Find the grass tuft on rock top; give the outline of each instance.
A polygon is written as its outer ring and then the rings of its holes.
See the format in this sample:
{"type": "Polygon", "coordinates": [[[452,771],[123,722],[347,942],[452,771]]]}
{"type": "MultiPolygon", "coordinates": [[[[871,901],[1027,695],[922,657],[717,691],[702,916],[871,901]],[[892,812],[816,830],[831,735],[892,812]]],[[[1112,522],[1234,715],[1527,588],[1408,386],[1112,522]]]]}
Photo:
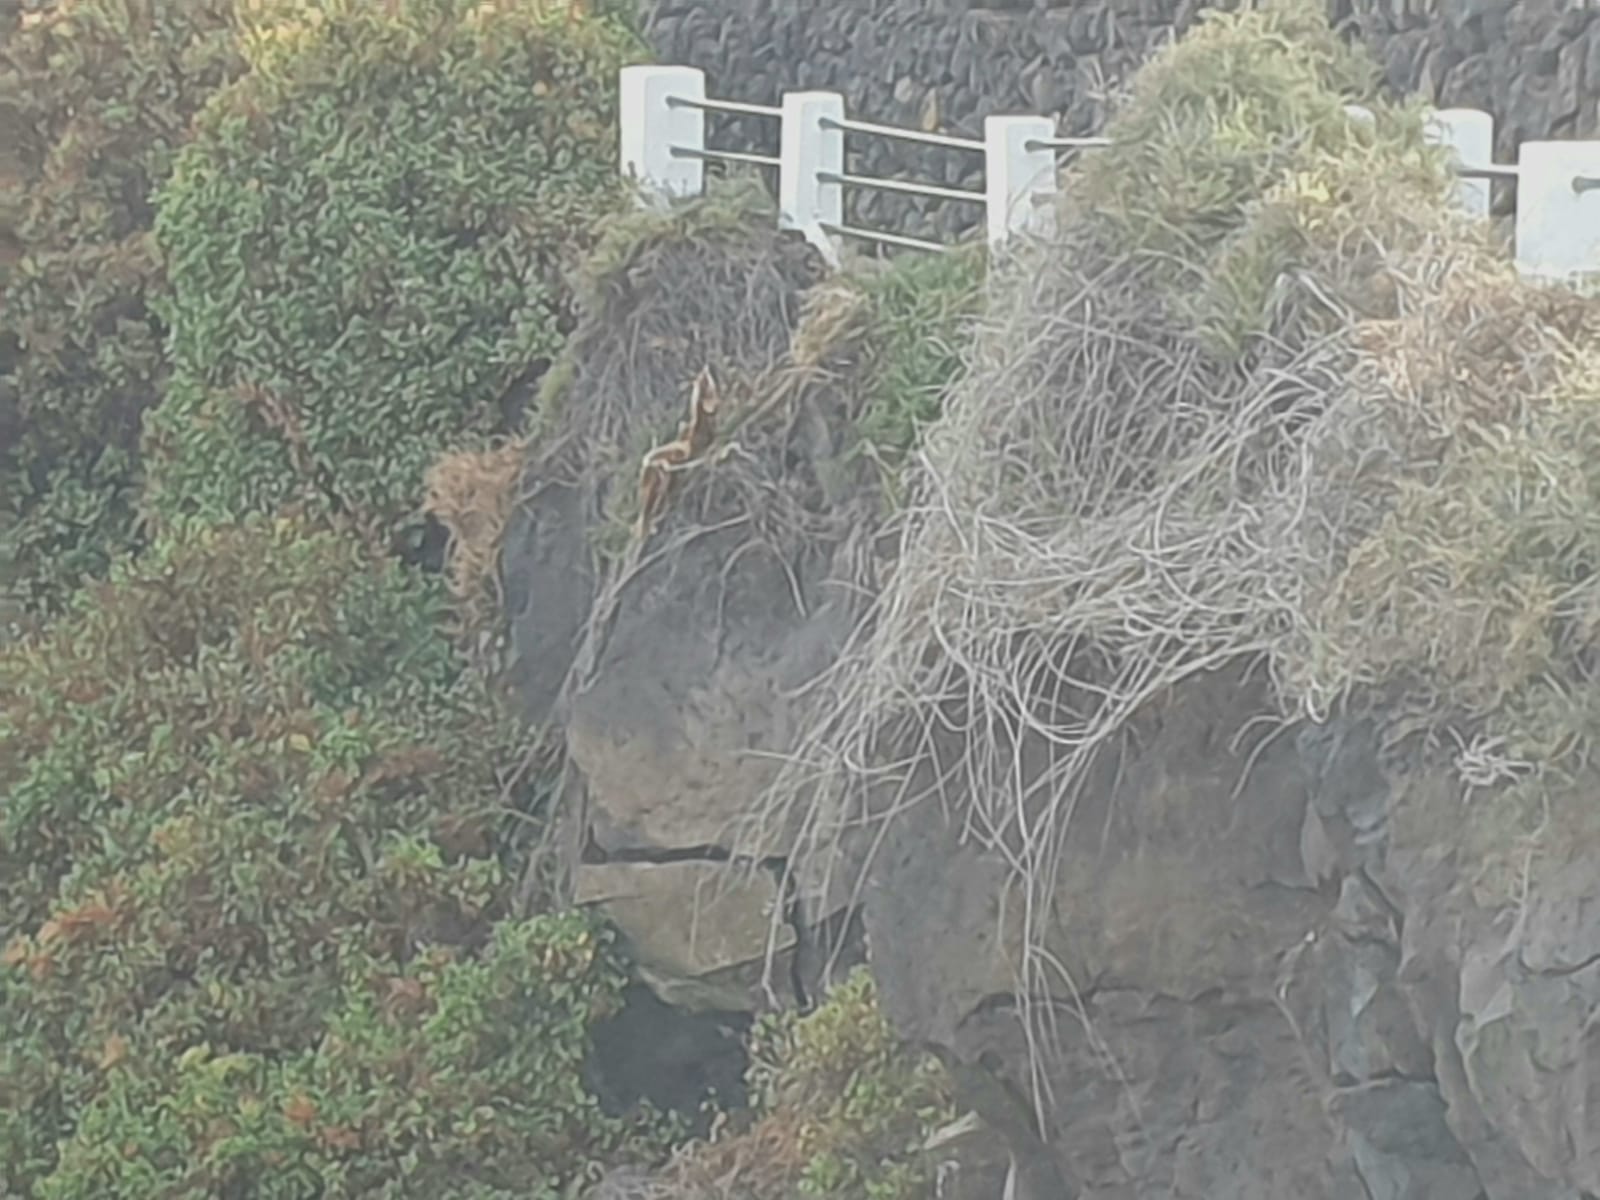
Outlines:
{"type": "Polygon", "coordinates": [[[861,413],[856,423],[860,433],[882,459],[896,464],[914,447],[922,431],[940,414],[944,390],[959,376],[972,321],[979,308],[985,260],[980,247],[965,245],[943,254],[909,254],[894,258],[886,268],[861,275],[855,283],[863,302],[861,413]]]}
{"type": "Polygon", "coordinates": [[[530,438],[529,487],[572,485],[583,491],[586,523],[598,561],[613,562],[626,553],[637,514],[640,461],[649,450],[676,437],[695,376],[709,367],[722,398],[717,424],[719,438],[728,437],[751,413],[761,411],[767,385],[784,360],[804,295],[825,273],[820,257],[797,234],[780,232],[770,198],[758,183],[739,177],[711,182],[705,195],[661,209],[638,210],[610,222],[578,275],[579,323],[541,389],[539,420],[530,438]]]}
{"type": "Polygon", "coordinates": [[[441,633],[442,583],[302,521],[253,518],[238,526],[182,525],[86,594],[44,633],[0,650],[0,1192],[45,1198],[394,1196],[553,1197],[593,1159],[619,1153],[650,1130],[606,1117],[577,1081],[590,1025],[617,1003],[625,975],[604,931],[577,917],[520,917],[511,910],[516,867],[505,825],[526,798],[513,771],[521,739],[441,633]]]}
{"type": "Polygon", "coordinates": [[[344,516],[370,536],[405,552],[417,549],[424,528],[418,510],[426,470],[440,450],[504,432],[508,397],[553,359],[573,319],[564,275],[622,198],[614,147],[616,74],[640,49],[632,36],[615,23],[558,0],[402,0],[391,5],[341,0],[261,22],[248,42],[251,71],[210,103],[158,201],[157,230],[172,282],[163,313],[171,327],[172,385],[148,423],[149,507],[161,522],[192,514],[221,521],[295,502],[344,516]]]}

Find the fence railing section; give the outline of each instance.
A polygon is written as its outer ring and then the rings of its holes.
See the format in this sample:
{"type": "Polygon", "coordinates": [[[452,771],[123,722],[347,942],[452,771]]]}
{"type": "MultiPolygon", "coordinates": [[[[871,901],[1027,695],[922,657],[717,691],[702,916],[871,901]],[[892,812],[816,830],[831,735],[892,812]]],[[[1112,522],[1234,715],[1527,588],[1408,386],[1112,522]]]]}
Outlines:
{"type": "MultiPolygon", "coordinates": [[[[936,253],[946,245],[904,233],[845,223],[845,189],[867,189],[922,197],[982,208],[988,244],[997,251],[1018,236],[1050,233],[1054,219],[1059,155],[1065,151],[1117,152],[1108,137],[1060,137],[1049,117],[1022,115],[988,116],[982,139],[876,123],[848,118],[842,94],[824,91],[790,92],[775,106],[707,98],[704,72],[684,66],[631,66],[621,76],[621,159],[623,172],[641,185],[643,197],[666,199],[702,194],[709,161],[776,169],[780,226],[800,231],[834,265],[846,238],[936,253]],[[848,169],[849,138],[892,139],[971,156],[982,162],[983,189],[867,175],[848,169]],[[779,123],[779,154],[774,156],[710,147],[705,140],[708,112],[770,119],[779,123]]],[[[1528,276],[1562,279],[1600,273],[1600,141],[1534,141],[1521,145],[1516,166],[1493,162],[1494,120],[1488,112],[1457,108],[1431,112],[1427,132],[1430,141],[1454,150],[1458,182],[1453,202],[1465,212],[1487,220],[1496,180],[1516,185],[1515,253],[1518,269],[1528,276]]],[[[1353,120],[1373,121],[1371,112],[1353,104],[1347,110],[1353,120]]]]}

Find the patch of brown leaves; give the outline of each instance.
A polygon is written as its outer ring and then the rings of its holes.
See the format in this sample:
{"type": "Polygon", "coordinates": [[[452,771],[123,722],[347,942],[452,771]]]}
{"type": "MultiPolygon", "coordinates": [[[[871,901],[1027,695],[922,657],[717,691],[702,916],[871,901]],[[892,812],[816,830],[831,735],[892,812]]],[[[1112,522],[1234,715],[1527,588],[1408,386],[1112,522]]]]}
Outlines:
{"type": "Polygon", "coordinates": [[[490,448],[449,452],[436,462],[426,475],[423,511],[443,525],[449,537],[447,575],[465,633],[472,634],[488,628],[498,616],[501,600],[497,567],[501,539],[516,502],[527,446],[520,438],[490,448]]]}

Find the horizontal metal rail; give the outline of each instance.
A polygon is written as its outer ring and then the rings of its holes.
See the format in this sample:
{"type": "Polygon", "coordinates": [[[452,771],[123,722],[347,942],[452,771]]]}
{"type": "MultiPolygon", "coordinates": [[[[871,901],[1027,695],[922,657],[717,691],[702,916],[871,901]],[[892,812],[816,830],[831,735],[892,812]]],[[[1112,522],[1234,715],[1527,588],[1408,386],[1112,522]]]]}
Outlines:
{"type": "Polygon", "coordinates": [[[709,149],[694,149],[673,145],[670,153],[675,157],[746,164],[765,167],[778,168],[781,164],[780,159],[775,156],[744,152],[709,149]]]}
{"type": "Polygon", "coordinates": [[[976,152],[981,152],[986,148],[983,140],[933,133],[847,119],[840,121],[825,118],[818,123],[824,128],[884,137],[899,140],[976,152]]]}
{"type": "Polygon", "coordinates": [[[1600,189],[1600,176],[1594,176],[1578,175],[1573,178],[1572,186],[1575,193],[1582,194],[1600,189]]]}
{"type": "Polygon", "coordinates": [[[1514,181],[1519,178],[1520,172],[1518,167],[1493,164],[1485,164],[1472,166],[1462,165],[1453,168],[1455,174],[1461,178],[1474,179],[1505,179],[1514,181]]]}
{"type": "Polygon", "coordinates": [[[824,182],[856,187],[981,204],[986,203],[986,193],[978,191],[859,175],[824,172],[817,176],[824,182]]]}
{"type": "Polygon", "coordinates": [[[949,250],[948,246],[942,243],[907,236],[875,231],[853,226],[824,224],[821,226],[826,232],[840,236],[876,242],[906,248],[937,252],[945,252],[949,250]]]}
{"type": "Polygon", "coordinates": [[[769,117],[781,117],[782,109],[775,106],[711,99],[695,99],[679,96],[672,96],[667,99],[668,106],[674,108],[688,108],[712,112],[769,117]]]}
{"type": "Polygon", "coordinates": [[[1030,139],[1024,143],[1025,149],[1031,152],[1043,149],[1064,149],[1109,147],[1113,144],[1111,138],[1095,136],[1085,136],[1083,137],[1061,137],[1045,139],[1030,139]]]}

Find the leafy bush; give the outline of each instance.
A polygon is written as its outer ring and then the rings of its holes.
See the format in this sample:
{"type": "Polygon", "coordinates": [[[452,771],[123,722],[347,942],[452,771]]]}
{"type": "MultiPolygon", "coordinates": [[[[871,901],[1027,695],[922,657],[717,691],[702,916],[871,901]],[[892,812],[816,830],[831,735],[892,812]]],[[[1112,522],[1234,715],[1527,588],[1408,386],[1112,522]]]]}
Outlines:
{"type": "Polygon", "coordinates": [[[622,193],[614,160],[615,77],[636,44],[618,25],[554,0],[399,0],[391,5],[342,0],[264,27],[250,42],[251,72],[210,104],[159,201],[158,234],[170,266],[173,386],[148,423],[151,511],[162,521],[186,515],[225,519],[295,501],[348,516],[370,535],[415,546],[423,529],[417,513],[426,469],[442,448],[492,435],[507,424],[502,401],[519,380],[555,353],[571,319],[562,275],[622,193]]]}
{"type": "Polygon", "coordinates": [[[496,766],[511,761],[517,739],[437,629],[444,603],[439,583],[295,521],[259,519],[238,527],[182,528],[87,593],[43,636],[0,651],[0,1084],[0,1193],[58,1198],[399,1195],[541,1196],[629,1135],[574,1083],[588,1023],[615,1002],[622,978],[603,936],[577,919],[507,920],[506,869],[491,848],[509,788],[496,766]]]}
{"type": "Polygon", "coordinates": [[[869,1200],[908,1200],[930,1194],[932,1182],[919,1148],[930,1131],[953,1116],[948,1080],[938,1062],[905,1049],[876,1005],[876,989],[869,970],[859,968],[810,1015],[780,1014],[760,1022],[752,1035],[752,1090],[765,1114],[797,1120],[802,1165],[797,1183],[801,1195],[869,1200]]]}
{"type": "Polygon", "coordinates": [[[475,961],[430,954],[403,968],[357,960],[319,1046],[277,1059],[251,1051],[218,1054],[202,1042],[173,1061],[134,1064],[128,1059],[108,1068],[105,1088],[89,1103],[55,1173],[40,1187],[41,1200],[140,1199],[153,1195],[296,1197],[353,1196],[554,1197],[565,1165],[589,1151],[589,1128],[604,1123],[577,1082],[587,1026],[618,985],[618,971],[595,932],[581,918],[569,917],[501,922],[487,951],[475,961]]]}
{"type": "Polygon", "coordinates": [[[132,541],[139,472],[138,447],[141,414],[157,399],[163,381],[162,328],[149,303],[164,285],[151,234],[150,192],[167,176],[177,147],[205,98],[240,69],[231,15],[234,0],[79,0],[71,5],[47,0],[13,16],[0,50],[0,114],[9,144],[0,153],[0,561],[9,567],[26,608],[51,610],[81,577],[104,573],[112,555],[132,541]]]}
{"type": "Polygon", "coordinates": [[[970,246],[944,255],[909,255],[895,259],[888,269],[860,281],[865,303],[866,349],[864,405],[859,423],[863,436],[886,458],[900,458],[914,445],[920,430],[939,415],[942,395],[961,367],[966,324],[977,313],[984,258],[970,246]]]}
{"type": "Polygon", "coordinates": [[[875,986],[867,968],[859,968],[811,1014],[779,1013],[763,1018],[752,1031],[750,1081],[755,1123],[740,1133],[690,1147],[654,1179],[652,1189],[633,1192],[618,1187],[613,1194],[667,1196],[693,1200],[733,1194],[756,1200],[788,1200],[797,1195],[842,1200],[918,1200],[933,1193],[932,1156],[922,1147],[931,1133],[954,1117],[950,1082],[939,1063],[900,1044],[878,1007],[875,986]]]}
{"type": "Polygon", "coordinates": [[[1213,13],[1143,67],[1132,83],[1127,101],[1110,117],[1105,132],[1123,147],[1118,154],[1085,156],[1076,170],[1067,199],[1072,218],[1100,221],[1119,245],[1192,258],[1228,238],[1244,223],[1258,198],[1296,168],[1322,156],[1340,157],[1349,147],[1350,132],[1344,104],[1374,97],[1379,73],[1370,56],[1333,33],[1320,4],[1271,0],[1238,13],[1213,13]]]}

